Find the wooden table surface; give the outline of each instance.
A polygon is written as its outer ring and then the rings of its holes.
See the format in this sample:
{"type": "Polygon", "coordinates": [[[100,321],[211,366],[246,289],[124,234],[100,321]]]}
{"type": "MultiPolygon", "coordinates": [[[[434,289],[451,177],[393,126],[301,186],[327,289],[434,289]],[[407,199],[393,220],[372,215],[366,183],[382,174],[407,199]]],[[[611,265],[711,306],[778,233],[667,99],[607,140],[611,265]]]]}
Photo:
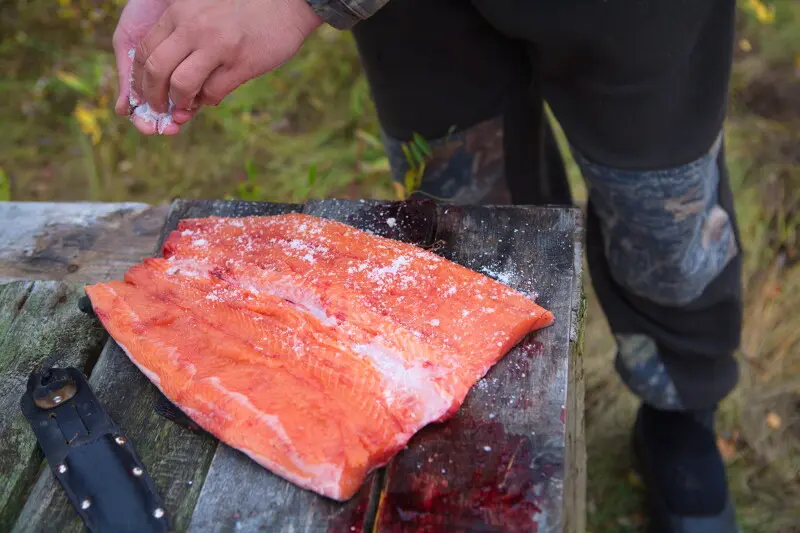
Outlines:
{"type": "Polygon", "coordinates": [[[85,530],[48,468],[18,405],[29,373],[56,350],[66,354],[60,364],[82,368],[99,399],[136,447],[161,493],[176,531],[207,532],[585,532],[585,484],[586,480],[581,349],[584,304],[581,281],[582,217],[577,209],[498,206],[447,206],[427,201],[382,203],[369,201],[325,200],[299,205],[228,201],[177,201],[171,205],[0,203],[0,531],[62,533],[85,530]],[[133,365],[95,319],[80,313],[76,305],[84,284],[118,278],[143,257],[159,254],[162,240],[182,218],[279,214],[294,211],[331,218],[392,238],[412,242],[527,293],[556,315],[555,325],[529,336],[507,355],[471,390],[463,406],[450,421],[425,427],[384,469],[374,472],[352,500],[340,504],[294,486],[210,436],[194,434],[152,412],[160,393],[133,365]]]}

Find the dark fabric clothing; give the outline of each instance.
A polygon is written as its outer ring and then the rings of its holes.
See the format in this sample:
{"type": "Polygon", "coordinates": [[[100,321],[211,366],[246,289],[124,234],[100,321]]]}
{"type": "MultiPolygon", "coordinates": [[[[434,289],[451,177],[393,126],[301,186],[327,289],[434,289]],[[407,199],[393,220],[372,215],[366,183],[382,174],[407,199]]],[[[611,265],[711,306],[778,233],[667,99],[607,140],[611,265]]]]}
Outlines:
{"type": "Polygon", "coordinates": [[[318,15],[326,22],[333,27],[339,29],[350,29],[360,21],[368,18],[374,14],[390,0],[307,0],[307,2],[318,15]]]}
{"type": "MultiPolygon", "coordinates": [[[[631,390],[656,408],[676,410],[711,408],[735,386],[738,372],[733,353],[740,340],[742,295],[740,286],[741,254],[721,135],[731,65],[735,0],[574,0],[561,2],[496,0],[390,0],[352,28],[377,108],[394,176],[402,183],[407,168],[401,147],[416,132],[428,139],[434,153],[423,177],[421,191],[444,200],[462,203],[570,204],[565,171],[542,103],[547,102],[563,128],[588,187],[587,254],[593,284],[618,344],[617,370],[631,390]]],[[[342,3],[368,4],[362,0],[329,0],[342,3]]]]}
{"type": "MultiPolygon", "coordinates": [[[[634,437],[634,450],[649,457],[638,457],[640,463],[646,463],[652,476],[656,478],[652,484],[660,488],[660,493],[668,512],[686,516],[697,516],[716,515],[723,512],[728,500],[727,480],[723,461],[718,450],[714,425],[715,414],[712,409],[687,413],[656,410],[646,405],[638,411],[634,437]]],[[[640,469],[645,465],[639,464],[640,469]]]]}

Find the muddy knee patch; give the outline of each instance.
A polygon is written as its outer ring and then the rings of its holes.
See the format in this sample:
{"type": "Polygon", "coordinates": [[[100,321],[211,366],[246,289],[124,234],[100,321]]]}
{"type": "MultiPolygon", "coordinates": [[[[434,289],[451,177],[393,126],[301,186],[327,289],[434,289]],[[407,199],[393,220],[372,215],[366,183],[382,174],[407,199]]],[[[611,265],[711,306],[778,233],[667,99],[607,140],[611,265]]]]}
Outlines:
{"type": "MultiPolygon", "coordinates": [[[[409,197],[431,197],[443,201],[464,204],[496,203],[501,204],[510,203],[511,199],[505,180],[504,124],[501,116],[480,123],[462,131],[455,131],[445,137],[426,141],[431,153],[426,157],[419,188],[409,197]]],[[[389,137],[385,132],[382,136],[391,167],[393,178],[396,182],[405,185],[407,172],[414,169],[403,148],[407,142],[389,137]]]]}
{"type": "Polygon", "coordinates": [[[606,258],[615,281],[638,296],[665,306],[685,305],[697,299],[738,252],[731,216],[718,202],[719,170],[716,161],[722,139],[718,139],[704,156],[683,166],[657,171],[634,171],[611,169],[589,161],[578,153],[574,154],[589,185],[591,202],[600,220],[606,258]]]}
{"type": "Polygon", "coordinates": [[[675,386],[659,356],[657,345],[653,339],[646,335],[640,334],[616,334],[617,354],[615,365],[620,377],[629,389],[643,401],[659,409],[671,410],[680,409],[682,405],[675,386]]]}

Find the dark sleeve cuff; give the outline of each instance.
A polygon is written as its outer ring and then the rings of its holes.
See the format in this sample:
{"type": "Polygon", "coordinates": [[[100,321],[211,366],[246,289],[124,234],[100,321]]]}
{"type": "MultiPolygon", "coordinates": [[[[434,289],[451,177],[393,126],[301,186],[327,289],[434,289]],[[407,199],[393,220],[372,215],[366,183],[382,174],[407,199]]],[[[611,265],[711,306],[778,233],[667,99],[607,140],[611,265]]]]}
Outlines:
{"type": "Polygon", "coordinates": [[[341,30],[345,30],[352,29],[357,23],[370,17],[386,4],[389,0],[306,0],[317,15],[321,17],[326,23],[335,28],[341,30]]]}

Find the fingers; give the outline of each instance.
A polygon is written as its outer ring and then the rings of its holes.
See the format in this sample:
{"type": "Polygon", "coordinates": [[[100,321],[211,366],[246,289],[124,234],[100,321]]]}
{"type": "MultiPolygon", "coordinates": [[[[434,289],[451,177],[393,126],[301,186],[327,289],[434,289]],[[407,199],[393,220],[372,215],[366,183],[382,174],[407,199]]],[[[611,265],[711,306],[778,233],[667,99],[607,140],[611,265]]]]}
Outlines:
{"type": "Polygon", "coordinates": [[[147,102],[158,112],[165,112],[167,108],[167,100],[166,89],[163,91],[163,95],[159,94],[159,88],[167,82],[172,71],[164,72],[169,66],[169,62],[173,61],[172,69],[190,52],[179,47],[177,53],[172,46],[168,46],[160,52],[159,56],[154,56],[173,33],[175,27],[169,14],[165,13],[136,47],[135,57],[133,67],[133,89],[134,95],[137,99],[147,102]],[[174,58],[182,53],[186,54],[176,60],[174,58]],[[144,87],[147,80],[148,86],[144,87]]]}
{"type": "Polygon", "coordinates": [[[146,135],[152,135],[156,134],[165,135],[175,135],[180,129],[181,123],[175,120],[174,115],[157,113],[148,104],[144,104],[135,108],[132,113],[131,120],[136,129],[146,135]]]}
{"type": "Polygon", "coordinates": [[[157,124],[156,122],[137,115],[135,111],[131,118],[131,121],[136,129],[141,133],[147,135],[153,135],[157,133],[157,124]]]}
{"type": "Polygon", "coordinates": [[[117,115],[122,116],[128,116],[130,112],[129,96],[130,90],[130,77],[131,67],[133,62],[130,57],[129,52],[133,45],[125,32],[119,28],[116,28],[112,41],[115,56],[118,81],[118,95],[114,110],[117,115]]]}
{"type": "Polygon", "coordinates": [[[221,66],[214,71],[205,81],[200,92],[200,100],[202,104],[207,105],[215,106],[221,103],[223,99],[248,79],[242,67],[236,67],[230,68],[225,66],[221,66]]]}
{"type": "Polygon", "coordinates": [[[192,109],[175,109],[173,112],[173,120],[178,126],[185,124],[195,116],[199,110],[199,107],[196,107],[192,109]]]}
{"type": "Polygon", "coordinates": [[[175,68],[169,80],[169,94],[176,108],[182,110],[190,110],[200,103],[195,101],[198,94],[211,74],[220,66],[219,58],[205,49],[200,49],[192,53],[175,68]]]}
{"type": "Polygon", "coordinates": [[[170,81],[176,69],[192,52],[191,48],[179,32],[173,32],[168,38],[161,43],[146,61],[142,87],[144,99],[158,112],[166,112],[168,108],[168,98],[170,90],[170,81]]]}

